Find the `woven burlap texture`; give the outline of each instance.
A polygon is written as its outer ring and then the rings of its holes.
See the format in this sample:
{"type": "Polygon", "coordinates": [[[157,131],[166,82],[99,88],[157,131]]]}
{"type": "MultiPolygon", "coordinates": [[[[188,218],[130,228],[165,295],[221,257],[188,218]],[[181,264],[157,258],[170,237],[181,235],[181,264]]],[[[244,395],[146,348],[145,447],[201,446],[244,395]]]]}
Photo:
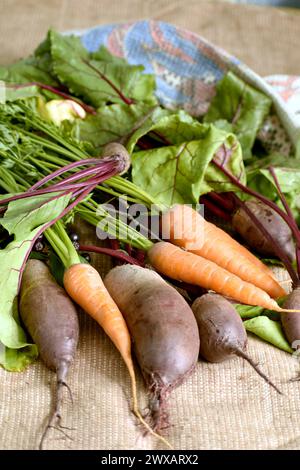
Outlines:
{"type": "Polygon", "coordinates": [[[49,1],[31,0],[1,0],[0,33],[1,44],[0,55],[0,64],[13,61],[29,53],[44,37],[50,25],[61,31],[86,28],[100,24],[124,22],[147,18],[169,22],[197,33],[241,59],[256,72],[262,75],[282,73],[299,75],[299,59],[300,17],[274,8],[230,4],[211,0],[97,0],[53,0],[49,1]]]}
{"type": "MultiPolygon", "coordinates": [[[[290,73],[299,74],[298,43],[300,32],[300,19],[276,10],[211,3],[196,1],[159,0],[151,1],[126,0],[122,2],[112,0],[60,1],[42,2],[35,0],[1,0],[0,35],[1,42],[0,63],[9,63],[27,53],[42,39],[50,24],[60,30],[83,28],[99,24],[132,20],[147,17],[171,22],[199,33],[238,56],[263,75],[274,73],[290,73]]],[[[257,376],[248,364],[237,358],[221,364],[199,363],[195,372],[188,381],[172,393],[169,400],[171,426],[168,438],[176,449],[298,449],[300,445],[300,414],[299,383],[287,383],[297,374],[299,363],[289,355],[255,338],[249,338],[249,352],[254,359],[285,393],[281,397],[257,376]]],[[[75,362],[70,372],[69,383],[73,393],[73,406],[66,392],[63,410],[63,424],[74,430],[66,431],[72,439],[67,439],[60,431],[51,431],[45,447],[51,449],[162,449],[154,438],[143,436],[129,410],[130,384],[127,371],[118,353],[96,323],[84,314],[80,314],[81,326],[80,343],[75,362]]],[[[49,410],[54,382],[54,375],[38,362],[22,373],[10,373],[0,370],[0,449],[36,449],[49,410]]],[[[147,403],[147,394],[138,371],[138,398],[143,409],[147,403]]],[[[109,259],[97,258],[97,265],[103,274],[110,268],[109,259]]],[[[94,230],[86,236],[85,243],[94,240],[94,230]]]]}
{"type": "MultiPolygon", "coordinates": [[[[252,357],[283,391],[284,395],[279,395],[264,382],[248,364],[237,358],[220,364],[209,364],[203,361],[199,362],[195,372],[187,381],[171,394],[169,399],[170,427],[168,437],[176,449],[294,449],[300,447],[299,400],[299,383],[288,383],[297,374],[299,363],[290,355],[254,338],[249,338],[249,352],[252,357]]],[[[47,449],[162,449],[161,445],[150,436],[144,437],[130,411],[130,384],[127,371],[116,349],[94,321],[81,312],[80,316],[81,336],[75,363],[70,373],[68,382],[73,394],[73,406],[66,392],[63,410],[63,425],[71,429],[67,432],[70,438],[66,438],[61,431],[52,430],[46,443],[47,449]]],[[[1,425],[0,448],[12,449],[32,449],[36,448],[50,405],[55,376],[38,362],[22,373],[10,373],[0,370],[0,421],[1,425]]],[[[96,237],[94,228],[82,224],[77,230],[86,244],[95,243],[96,237]]],[[[93,263],[103,275],[112,267],[109,258],[93,254],[93,263]]],[[[147,403],[147,392],[138,371],[138,390],[140,406],[145,410],[147,403]]],[[[286,275],[278,271],[283,279],[286,275]]]]}

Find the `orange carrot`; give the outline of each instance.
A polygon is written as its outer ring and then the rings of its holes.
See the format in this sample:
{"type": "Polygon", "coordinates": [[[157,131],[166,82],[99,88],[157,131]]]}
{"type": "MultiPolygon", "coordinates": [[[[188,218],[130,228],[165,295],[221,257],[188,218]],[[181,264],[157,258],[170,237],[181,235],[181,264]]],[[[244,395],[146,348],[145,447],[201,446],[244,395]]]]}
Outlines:
{"type": "Polygon", "coordinates": [[[164,238],[168,237],[175,244],[193,253],[211,261],[245,281],[253,284],[266,292],[273,298],[277,298],[285,295],[285,291],[274,278],[271,271],[261,262],[245,248],[240,245],[222,230],[211,223],[205,221],[203,217],[193,209],[186,205],[177,205],[162,215],[162,229],[164,238]]]}
{"type": "Polygon", "coordinates": [[[97,270],[88,264],[74,264],[66,270],[64,276],[64,287],[72,299],[83,309],[101,325],[104,330],[118,349],[128,369],[131,378],[133,399],[133,411],[138,418],[147,429],[150,432],[164,442],[167,446],[171,447],[167,440],[153,431],[144,420],[139,412],[137,400],[136,381],[131,352],[131,341],[128,329],[125,321],[119,309],[108,292],[97,270]]]}
{"type": "Polygon", "coordinates": [[[211,234],[219,234],[220,238],[226,240],[234,246],[241,254],[249,259],[253,263],[262,270],[273,277],[273,273],[271,269],[266,265],[258,258],[254,255],[244,246],[238,242],[233,238],[226,232],[212,223],[205,221],[205,231],[208,236],[211,234]]]}
{"type": "Polygon", "coordinates": [[[154,268],[159,272],[171,278],[213,290],[220,294],[230,297],[240,303],[258,306],[276,311],[283,311],[278,305],[266,292],[252,284],[242,280],[237,276],[227,271],[213,262],[207,259],[184,250],[167,242],[157,242],[148,252],[149,260],[154,268]]]}

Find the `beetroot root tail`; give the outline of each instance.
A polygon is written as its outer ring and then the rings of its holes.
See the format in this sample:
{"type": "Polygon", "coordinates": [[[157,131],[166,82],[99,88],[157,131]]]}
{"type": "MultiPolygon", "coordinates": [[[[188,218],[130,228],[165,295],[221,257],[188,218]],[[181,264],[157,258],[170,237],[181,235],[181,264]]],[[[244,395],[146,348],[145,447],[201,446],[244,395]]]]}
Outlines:
{"type": "Polygon", "coordinates": [[[151,422],[151,426],[156,432],[160,434],[165,431],[170,427],[168,410],[167,409],[167,391],[159,386],[155,381],[150,388],[150,392],[151,394],[149,402],[149,411],[151,422]]]}
{"type": "Polygon", "coordinates": [[[289,382],[299,382],[300,380],[300,371],[298,371],[297,375],[294,377],[290,379],[289,378],[289,382]]]}
{"type": "Polygon", "coordinates": [[[73,430],[61,425],[61,414],[60,412],[63,399],[63,392],[66,387],[68,391],[73,405],[73,399],[71,390],[65,380],[68,372],[69,366],[66,362],[63,362],[57,371],[57,375],[56,388],[54,400],[54,406],[52,412],[51,412],[46,426],[42,434],[39,444],[38,449],[43,451],[43,446],[49,432],[52,428],[56,429],[63,433],[67,438],[72,439],[64,431],[64,429],[73,430]]]}
{"type": "Polygon", "coordinates": [[[244,351],[240,350],[234,350],[234,353],[238,356],[242,358],[248,362],[257,373],[259,375],[264,379],[267,384],[274,388],[275,391],[280,394],[283,395],[283,394],[277,386],[262,372],[258,366],[244,351]]]}
{"type": "Polygon", "coordinates": [[[152,426],[155,431],[156,432],[161,433],[168,429],[170,426],[169,420],[169,416],[166,407],[166,402],[163,400],[157,399],[153,399],[150,407],[151,415],[152,426]]]}

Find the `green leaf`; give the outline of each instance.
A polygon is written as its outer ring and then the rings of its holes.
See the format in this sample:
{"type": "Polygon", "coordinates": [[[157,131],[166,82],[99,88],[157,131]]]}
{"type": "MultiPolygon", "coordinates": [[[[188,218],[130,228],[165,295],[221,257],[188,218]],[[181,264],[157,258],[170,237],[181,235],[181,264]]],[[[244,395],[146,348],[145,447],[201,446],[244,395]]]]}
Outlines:
{"type": "MultiPolygon", "coordinates": [[[[49,222],[60,215],[69,202],[70,196],[63,196],[53,199],[56,193],[49,195],[41,195],[21,200],[17,200],[9,203],[7,210],[4,216],[0,221],[1,225],[12,235],[14,235],[14,240],[0,251],[0,263],[1,267],[0,276],[0,288],[1,292],[0,307],[0,342],[11,349],[19,349],[28,346],[28,342],[25,334],[20,325],[15,309],[16,295],[17,297],[21,269],[32,247],[32,242],[39,231],[49,222]]],[[[32,350],[30,347],[27,352],[32,354],[32,350]]],[[[19,361],[22,356],[17,358],[19,361]]],[[[23,354],[26,354],[24,349],[23,354]]]]}
{"type": "Polygon", "coordinates": [[[19,349],[13,349],[2,346],[3,350],[1,354],[1,344],[0,347],[0,364],[7,370],[13,372],[19,372],[23,370],[35,360],[38,356],[38,350],[36,345],[32,344],[19,349]]]}
{"type": "Polygon", "coordinates": [[[42,42],[40,46],[36,50],[34,54],[27,58],[20,60],[9,66],[0,66],[0,80],[5,81],[7,85],[6,96],[6,101],[13,101],[17,99],[22,99],[31,96],[36,96],[39,92],[44,94],[48,92],[41,91],[38,87],[30,85],[33,82],[38,82],[48,85],[57,86],[57,81],[52,72],[52,59],[50,53],[50,43],[49,36],[47,36],[46,40],[42,42]],[[20,88],[14,88],[15,84],[29,84],[28,87],[20,88]]]}
{"type": "MultiPolygon", "coordinates": [[[[283,193],[290,193],[294,192],[295,193],[300,194],[300,170],[299,165],[300,164],[293,160],[292,159],[293,167],[278,167],[274,168],[278,182],[279,182],[281,189],[283,193]]],[[[260,173],[275,186],[274,181],[270,173],[267,169],[260,169],[260,173]]]]}
{"type": "Polygon", "coordinates": [[[98,50],[89,54],[90,58],[94,60],[103,61],[109,63],[113,63],[121,65],[128,65],[126,59],[112,55],[103,45],[101,46],[100,46],[98,50]]]}
{"type": "Polygon", "coordinates": [[[10,84],[18,84],[35,82],[39,82],[45,84],[54,86],[58,83],[50,72],[49,67],[49,63],[48,58],[46,62],[45,57],[39,56],[31,56],[21,60],[11,65],[7,66],[0,66],[0,79],[10,84]]]}
{"type": "Polygon", "coordinates": [[[181,110],[175,113],[173,112],[162,110],[158,110],[156,115],[154,115],[152,119],[153,123],[151,127],[147,132],[154,131],[162,139],[172,144],[180,144],[184,142],[201,139],[206,136],[209,125],[205,125],[200,123],[184,111],[181,110]]]}
{"type": "Polygon", "coordinates": [[[95,53],[91,56],[83,46],[79,38],[74,36],[64,36],[50,30],[51,50],[53,69],[61,82],[68,86],[69,90],[74,94],[82,98],[96,107],[99,107],[106,103],[125,103],[129,104],[135,101],[143,101],[151,104],[156,103],[153,93],[155,89],[155,79],[153,75],[143,74],[144,66],[133,66],[126,64],[110,55],[108,51],[104,53],[102,48],[99,53],[95,53]]]}
{"type": "Polygon", "coordinates": [[[52,274],[58,284],[63,287],[63,280],[65,269],[65,268],[60,258],[57,256],[55,252],[51,251],[49,257],[49,267],[52,274]]]}
{"type": "Polygon", "coordinates": [[[244,159],[251,158],[251,151],[257,134],[262,125],[264,120],[269,113],[272,102],[270,98],[246,83],[231,72],[229,72],[217,85],[217,89],[216,94],[204,119],[205,122],[212,123],[216,121],[223,120],[227,121],[232,127],[232,131],[238,138],[242,146],[244,159]]]}
{"type": "Polygon", "coordinates": [[[246,305],[242,304],[235,304],[234,306],[241,318],[252,318],[261,315],[264,311],[264,307],[246,305]]]}
{"type": "MultiPolygon", "coordinates": [[[[64,126],[58,127],[54,123],[43,120],[37,110],[38,104],[38,100],[34,99],[29,99],[11,103],[0,106],[0,121],[5,122],[5,126],[8,134],[12,135],[16,132],[20,137],[21,141],[17,141],[17,150],[20,149],[20,144],[26,143],[28,146],[27,151],[27,155],[36,157],[35,150],[37,146],[49,153],[49,149],[53,150],[60,155],[67,156],[72,161],[75,157],[84,158],[88,158],[87,149],[90,150],[90,144],[76,140],[72,137],[69,129],[64,126]]],[[[58,161],[58,164],[62,163],[58,161]]]]}
{"type": "Polygon", "coordinates": [[[39,64],[42,69],[52,76],[55,81],[57,81],[58,80],[54,77],[52,63],[51,51],[51,47],[50,32],[48,31],[47,35],[44,41],[41,43],[39,45],[34,52],[34,56],[36,60],[39,64]]]}
{"type": "MultiPolygon", "coordinates": [[[[242,318],[252,318],[256,317],[260,315],[264,315],[273,320],[280,320],[280,313],[276,312],[272,310],[264,309],[263,307],[246,305],[244,304],[235,304],[234,306],[241,317],[242,318]]],[[[277,300],[278,305],[281,306],[283,305],[285,299],[283,298],[282,298],[277,300]]]]}
{"type": "Polygon", "coordinates": [[[47,262],[48,258],[48,257],[46,253],[36,251],[32,251],[30,254],[29,259],[35,259],[47,262]]]}
{"type": "Polygon", "coordinates": [[[90,115],[83,120],[76,120],[73,126],[73,134],[77,139],[89,142],[99,151],[101,147],[110,142],[115,141],[125,141],[130,135],[135,127],[139,127],[143,121],[148,118],[149,114],[153,113],[155,108],[147,106],[144,104],[129,105],[123,104],[115,104],[107,106],[103,106],[99,108],[96,116],[90,115]]]}
{"type": "Polygon", "coordinates": [[[213,124],[218,128],[223,130],[227,132],[233,133],[234,132],[233,127],[233,125],[224,119],[220,119],[213,122],[213,124]]]}
{"type": "Polygon", "coordinates": [[[32,97],[39,96],[39,90],[37,86],[30,86],[22,87],[10,85],[7,85],[5,89],[5,101],[15,101],[20,99],[24,99],[32,97]]]}
{"type": "MultiPolygon", "coordinates": [[[[130,154],[135,150],[135,147],[140,139],[144,136],[151,132],[151,131],[156,130],[156,126],[158,126],[162,122],[164,117],[168,117],[172,115],[172,112],[159,107],[154,109],[153,113],[149,116],[135,129],[133,131],[129,137],[126,146],[127,149],[130,154]]],[[[164,127],[165,132],[169,125],[169,121],[167,121],[164,127]]]]}
{"type": "MultiPolygon", "coordinates": [[[[132,181],[155,198],[158,202],[170,205],[177,203],[197,203],[201,194],[207,193],[212,190],[219,191],[235,191],[236,187],[231,184],[223,173],[210,163],[213,158],[218,158],[219,150],[225,150],[227,155],[226,168],[244,181],[244,174],[241,149],[234,135],[230,134],[218,129],[212,125],[202,124],[189,118],[192,122],[187,122],[187,117],[180,115],[164,117],[158,123],[153,125],[151,130],[157,132],[177,144],[134,153],[132,157],[132,181]],[[182,141],[187,138],[194,140],[182,141]]],[[[129,147],[133,145],[131,141],[129,147]]]]}
{"type": "Polygon", "coordinates": [[[68,204],[70,196],[60,196],[59,193],[53,193],[51,194],[46,194],[17,200],[10,203],[9,204],[4,216],[0,221],[0,223],[9,233],[15,235],[15,242],[22,239],[37,229],[40,229],[42,225],[58,216],[68,204]],[[54,196],[58,196],[54,200],[54,196]]]}
{"type": "Polygon", "coordinates": [[[276,266],[280,266],[280,267],[284,268],[284,265],[281,260],[274,258],[260,258],[263,263],[267,265],[276,266]]]}
{"type": "Polygon", "coordinates": [[[280,187],[286,198],[295,218],[299,221],[300,205],[300,171],[297,159],[291,158],[287,158],[281,155],[271,155],[263,159],[259,159],[248,167],[246,167],[247,179],[248,186],[263,195],[275,202],[282,208],[282,204],[279,198],[275,183],[268,169],[270,165],[274,168],[280,187]]]}
{"type": "Polygon", "coordinates": [[[252,333],[266,341],[272,344],[278,348],[283,350],[289,353],[293,353],[293,351],[286,339],[283,332],[280,322],[271,320],[265,316],[259,316],[246,321],[244,323],[246,330],[252,333]]]}

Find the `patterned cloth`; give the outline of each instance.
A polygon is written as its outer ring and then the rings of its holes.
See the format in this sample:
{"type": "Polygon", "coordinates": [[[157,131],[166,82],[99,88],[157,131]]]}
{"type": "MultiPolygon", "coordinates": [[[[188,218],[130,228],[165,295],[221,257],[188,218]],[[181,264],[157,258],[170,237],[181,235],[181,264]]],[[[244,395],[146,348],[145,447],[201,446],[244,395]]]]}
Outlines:
{"type": "Polygon", "coordinates": [[[263,79],[236,58],[197,35],[185,30],[163,22],[158,22],[150,20],[131,23],[100,26],[86,31],[74,31],[80,35],[83,43],[88,50],[95,51],[102,43],[115,55],[126,58],[131,64],[143,64],[146,72],[155,74],[157,85],[157,95],[162,104],[171,108],[182,108],[194,116],[202,116],[207,110],[210,102],[215,92],[215,85],[228,70],[232,70],[245,80],[271,97],[274,104],[274,114],[268,119],[260,133],[260,137],[269,149],[279,151],[286,155],[291,153],[300,135],[300,77],[285,76],[277,75],[263,79]]]}

